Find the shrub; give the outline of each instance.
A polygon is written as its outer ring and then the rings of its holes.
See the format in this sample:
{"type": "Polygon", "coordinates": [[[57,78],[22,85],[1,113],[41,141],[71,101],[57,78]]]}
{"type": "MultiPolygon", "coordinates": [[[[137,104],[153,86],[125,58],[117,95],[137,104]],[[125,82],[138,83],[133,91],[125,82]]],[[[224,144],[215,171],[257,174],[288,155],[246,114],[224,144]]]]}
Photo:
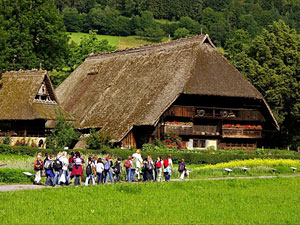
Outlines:
{"type": "MultiPolygon", "coordinates": [[[[0,183],[32,183],[34,178],[35,177],[31,177],[29,178],[21,172],[25,172],[24,171],[20,169],[16,169],[2,168],[4,169],[0,169],[0,183]]],[[[33,173],[35,172],[32,169],[31,171],[27,171],[33,173]]]]}
{"type": "Polygon", "coordinates": [[[112,147],[111,138],[112,137],[105,132],[103,131],[96,132],[95,129],[92,129],[91,128],[89,138],[88,136],[87,141],[88,149],[100,149],[110,147],[112,147]]]}
{"type": "MultiPolygon", "coordinates": [[[[264,159],[300,159],[300,154],[285,154],[284,150],[282,154],[267,155],[259,155],[244,153],[246,154],[235,153],[232,151],[227,152],[225,151],[220,151],[222,153],[218,154],[215,154],[219,151],[201,151],[189,152],[189,150],[182,151],[176,150],[164,149],[163,152],[160,148],[159,152],[155,146],[155,150],[151,151],[142,151],[142,158],[146,157],[147,155],[151,155],[154,160],[159,156],[161,156],[164,158],[171,153],[174,163],[178,163],[183,157],[186,163],[191,164],[216,164],[222,162],[228,162],[234,160],[244,160],[257,158],[264,159]]],[[[0,144],[0,154],[15,154],[24,155],[35,156],[37,151],[42,152],[42,153],[47,152],[51,154],[55,154],[61,150],[59,149],[39,149],[31,147],[25,146],[12,146],[0,144]]],[[[110,155],[124,159],[133,154],[136,151],[133,149],[112,149],[107,147],[102,149],[98,150],[87,149],[79,150],[82,154],[88,154],[92,153],[95,154],[110,155]]],[[[68,152],[77,151],[74,149],[65,150],[68,152]]]]}
{"type": "Polygon", "coordinates": [[[9,145],[11,143],[11,139],[10,135],[7,135],[3,140],[3,144],[9,145]]]}
{"type": "Polygon", "coordinates": [[[57,119],[56,120],[55,127],[54,129],[46,140],[46,144],[48,148],[52,148],[52,149],[68,147],[68,148],[72,148],[79,139],[80,135],[80,133],[75,131],[73,128],[71,123],[67,121],[66,117],[65,116],[62,112],[58,112],[56,115],[57,119]]]}

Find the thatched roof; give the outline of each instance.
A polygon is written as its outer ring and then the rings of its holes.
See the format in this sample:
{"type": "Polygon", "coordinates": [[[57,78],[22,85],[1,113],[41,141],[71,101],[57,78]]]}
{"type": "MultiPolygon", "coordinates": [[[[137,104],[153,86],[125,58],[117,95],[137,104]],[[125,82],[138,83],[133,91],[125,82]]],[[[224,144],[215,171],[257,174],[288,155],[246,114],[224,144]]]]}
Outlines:
{"type": "Polygon", "coordinates": [[[243,77],[218,51],[211,42],[207,34],[191,38],[183,39],[154,46],[149,46],[88,57],[83,64],[76,69],[56,90],[56,94],[63,108],[71,114],[75,114],[77,119],[77,128],[101,127],[115,137],[115,141],[121,141],[134,125],[154,125],[163,113],[177,98],[181,94],[188,94],[207,95],[263,99],[262,95],[243,77]]]}
{"type": "Polygon", "coordinates": [[[38,70],[25,71],[19,70],[21,71],[13,71],[4,73],[1,80],[3,85],[0,89],[0,120],[23,120],[46,119],[56,119],[55,113],[58,108],[58,104],[53,104],[38,103],[35,101],[35,97],[37,94],[41,86],[43,81],[44,81],[51,97],[57,101],[54,91],[49,78],[46,71],[38,70]]]}

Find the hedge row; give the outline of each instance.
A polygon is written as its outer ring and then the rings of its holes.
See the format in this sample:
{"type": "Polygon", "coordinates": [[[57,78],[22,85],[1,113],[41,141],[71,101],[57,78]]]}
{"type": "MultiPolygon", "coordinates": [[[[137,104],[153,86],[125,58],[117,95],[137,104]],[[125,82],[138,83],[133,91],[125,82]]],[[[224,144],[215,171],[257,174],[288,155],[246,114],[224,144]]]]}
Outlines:
{"type": "MultiPolygon", "coordinates": [[[[225,154],[199,153],[175,152],[171,153],[174,164],[178,162],[183,158],[185,159],[186,163],[193,164],[214,164],[222,162],[226,162],[234,160],[243,160],[257,158],[287,159],[300,159],[300,154],[298,155],[279,154],[275,155],[265,155],[241,154],[235,154],[231,153],[225,154]]],[[[47,149],[43,150],[35,148],[19,146],[17,147],[5,145],[0,145],[0,154],[14,154],[34,156],[38,151],[47,152],[51,154],[55,154],[62,150],[57,150],[47,149]]],[[[125,159],[136,151],[135,150],[119,149],[109,149],[95,150],[85,149],[83,150],[78,150],[83,154],[87,154],[94,153],[92,154],[111,155],[125,159]]],[[[142,152],[142,156],[144,159],[147,155],[151,155],[154,160],[159,156],[162,156],[164,159],[170,152],[148,152],[142,152]]],[[[69,153],[77,150],[67,150],[69,153]]]]}
{"type": "MultiPolygon", "coordinates": [[[[34,178],[35,177],[31,177],[29,178],[21,172],[25,170],[17,169],[4,168],[0,169],[0,183],[32,183],[34,178]]],[[[31,173],[35,173],[34,172],[33,170],[29,172],[31,172],[31,173]]]]}

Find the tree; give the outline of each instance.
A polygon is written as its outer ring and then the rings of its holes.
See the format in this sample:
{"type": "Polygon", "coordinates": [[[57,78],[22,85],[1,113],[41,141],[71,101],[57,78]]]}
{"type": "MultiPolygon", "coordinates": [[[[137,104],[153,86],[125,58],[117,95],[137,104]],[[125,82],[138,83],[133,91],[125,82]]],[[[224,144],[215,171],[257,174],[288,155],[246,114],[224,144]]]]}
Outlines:
{"type": "Polygon", "coordinates": [[[151,41],[155,41],[157,42],[161,41],[164,35],[164,31],[162,30],[157,22],[155,22],[153,15],[150,11],[145,11],[144,13],[143,11],[141,17],[138,16],[136,17],[137,21],[137,27],[136,34],[143,37],[144,38],[151,41]]]}
{"type": "Polygon", "coordinates": [[[75,131],[72,125],[72,123],[67,121],[66,117],[62,112],[58,112],[56,116],[56,121],[54,130],[51,133],[47,138],[46,142],[47,148],[56,149],[61,149],[65,147],[73,148],[77,141],[78,141],[81,134],[79,132],[75,131]]]}
{"type": "Polygon", "coordinates": [[[68,40],[63,21],[55,5],[53,0],[2,0],[2,4],[0,4],[0,20],[2,20],[0,27],[0,45],[5,46],[5,48],[0,51],[0,69],[5,70],[39,68],[41,62],[43,69],[50,69],[63,67],[68,51],[68,40]]]}
{"type": "Polygon", "coordinates": [[[189,30],[188,30],[185,28],[179,28],[175,31],[174,35],[174,39],[177,39],[186,37],[190,36],[190,34],[189,30]]]}
{"type": "Polygon", "coordinates": [[[228,49],[233,57],[231,59],[234,65],[249,78],[252,80],[253,84],[264,92],[266,100],[270,105],[281,127],[281,130],[276,140],[283,146],[291,146],[295,148],[299,146],[300,136],[299,134],[300,120],[300,37],[295,30],[291,29],[281,20],[279,22],[275,22],[266,29],[251,42],[249,48],[245,48],[240,52],[236,53],[228,49]]]}
{"type": "Polygon", "coordinates": [[[101,52],[112,51],[116,48],[110,45],[109,45],[107,40],[98,40],[96,36],[96,32],[94,31],[90,31],[89,35],[87,37],[83,37],[79,45],[74,44],[71,50],[70,56],[68,61],[68,65],[71,69],[71,71],[77,68],[84,60],[90,53],[97,53],[101,52]]]}

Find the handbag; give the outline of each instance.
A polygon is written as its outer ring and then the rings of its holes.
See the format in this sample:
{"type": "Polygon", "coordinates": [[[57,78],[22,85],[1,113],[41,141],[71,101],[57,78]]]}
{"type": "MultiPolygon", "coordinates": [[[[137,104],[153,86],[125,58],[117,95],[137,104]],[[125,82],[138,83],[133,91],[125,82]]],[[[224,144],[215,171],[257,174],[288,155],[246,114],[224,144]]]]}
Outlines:
{"type": "Polygon", "coordinates": [[[61,173],[63,174],[60,176],[59,182],[62,183],[66,183],[66,178],[65,173],[61,173]]]}

